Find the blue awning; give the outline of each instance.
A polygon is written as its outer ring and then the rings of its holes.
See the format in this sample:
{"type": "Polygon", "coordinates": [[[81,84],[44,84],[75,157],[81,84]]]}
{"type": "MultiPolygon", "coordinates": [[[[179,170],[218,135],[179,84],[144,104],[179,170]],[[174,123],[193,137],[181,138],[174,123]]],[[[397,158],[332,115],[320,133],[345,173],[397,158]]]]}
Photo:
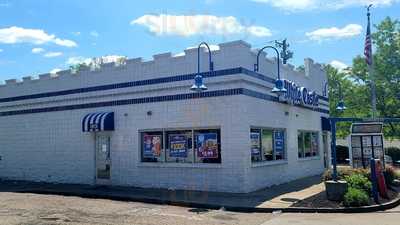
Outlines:
{"type": "Polygon", "coordinates": [[[114,129],[114,112],[98,112],[96,113],[90,113],[84,116],[82,120],[82,131],[84,132],[88,132],[109,131],[113,131],[114,129]]]}

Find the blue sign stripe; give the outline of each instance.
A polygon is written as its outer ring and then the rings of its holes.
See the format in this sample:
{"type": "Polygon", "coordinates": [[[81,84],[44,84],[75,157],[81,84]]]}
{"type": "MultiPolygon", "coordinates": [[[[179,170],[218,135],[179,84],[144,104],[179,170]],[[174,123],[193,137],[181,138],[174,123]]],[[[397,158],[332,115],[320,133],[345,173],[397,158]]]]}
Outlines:
{"type": "MultiPolygon", "coordinates": [[[[277,102],[283,104],[288,104],[283,102],[279,101],[277,97],[251,90],[242,88],[237,88],[233,89],[226,89],[222,90],[210,91],[198,93],[189,93],[172,95],[162,96],[149,97],[130,99],[109,101],[103,102],[98,102],[81,104],[60,106],[49,107],[28,109],[22,110],[8,111],[0,112],[0,116],[7,116],[27,114],[62,111],[84,109],[91,108],[104,107],[124,105],[139,104],[172,101],[183,100],[200,98],[217,97],[221,96],[244,95],[269,101],[277,102]]],[[[320,112],[329,114],[329,110],[322,109],[318,108],[310,108],[303,106],[294,106],[296,107],[300,107],[320,112]]]]}
{"type": "MultiPolygon", "coordinates": [[[[130,87],[151,85],[158,84],[190,80],[194,79],[196,73],[173,76],[158,78],[128,82],[112,84],[96,86],[81,88],[58,91],[41,93],[28,95],[16,96],[14,97],[0,98],[0,103],[18,101],[32,99],[36,99],[50,97],[62,96],[66,95],[86,93],[90,92],[110,90],[130,87]]],[[[274,84],[276,79],[255,72],[241,67],[234,68],[214,71],[206,72],[201,73],[204,78],[209,78],[223,76],[233,75],[242,73],[251,77],[265,81],[274,84]]],[[[321,99],[328,101],[328,98],[320,96],[321,99]]]]}

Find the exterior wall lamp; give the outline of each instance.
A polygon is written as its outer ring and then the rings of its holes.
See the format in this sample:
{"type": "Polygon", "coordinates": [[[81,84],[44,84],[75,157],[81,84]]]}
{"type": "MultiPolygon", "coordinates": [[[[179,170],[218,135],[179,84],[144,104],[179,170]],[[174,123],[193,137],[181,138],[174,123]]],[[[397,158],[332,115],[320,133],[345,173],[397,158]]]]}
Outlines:
{"type": "Polygon", "coordinates": [[[284,81],[281,79],[280,74],[280,59],[279,52],[276,47],[270,46],[266,46],[264,47],[258,51],[256,64],[254,64],[254,71],[257,72],[259,71],[259,57],[262,51],[267,48],[271,48],[271,49],[275,50],[277,57],[277,79],[275,82],[275,87],[271,91],[279,96],[285,94],[287,91],[285,87],[284,86],[284,81]]]}
{"type": "Polygon", "coordinates": [[[194,83],[191,87],[190,90],[197,92],[201,92],[207,90],[208,88],[204,85],[203,81],[203,77],[200,72],[200,49],[202,45],[204,45],[206,46],[208,50],[209,60],[209,71],[213,71],[213,63],[211,59],[211,51],[209,45],[205,42],[203,42],[199,44],[197,51],[197,66],[198,68],[197,73],[194,79],[194,83]]]}

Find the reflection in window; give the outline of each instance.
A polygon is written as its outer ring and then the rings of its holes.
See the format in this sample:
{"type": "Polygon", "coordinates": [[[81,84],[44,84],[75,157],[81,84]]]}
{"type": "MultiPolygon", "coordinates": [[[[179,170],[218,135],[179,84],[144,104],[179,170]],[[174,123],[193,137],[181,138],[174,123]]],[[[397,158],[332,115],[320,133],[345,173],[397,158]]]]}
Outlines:
{"type": "Polygon", "coordinates": [[[298,157],[301,158],[307,157],[318,156],[319,154],[318,134],[318,132],[298,131],[298,157]]]}
{"type": "Polygon", "coordinates": [[[253,162],[262,161],[266,161],[281,160],[285,159],[285,139],[284,130],[272,129],[258,129],[250,129],[251,153],[251,159],[253,162]]]}

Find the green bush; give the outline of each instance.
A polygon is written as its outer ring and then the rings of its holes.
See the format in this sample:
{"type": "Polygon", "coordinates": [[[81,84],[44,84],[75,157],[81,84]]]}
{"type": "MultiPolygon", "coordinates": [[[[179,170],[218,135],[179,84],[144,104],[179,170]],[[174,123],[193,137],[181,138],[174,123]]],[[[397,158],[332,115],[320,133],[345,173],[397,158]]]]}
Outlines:
{"type": "MultiPolygon", "coordinates": [[[[360,174],[370,179],[370,170],[368,169],[355,169],[348,167],[338,167],[337,173],[338,179],[339,180],[344,180],[346,176],[349,176],[353,174],[360,174]]],[[[333,179],[332,176],[333,171],[331,170],[327,170],[323,173],[322,178],[322,180],[325,181],[331,180],[333,179]]]]}
{"type": "Polygon", "coordinates": [[[367,194],[371,194],[372,192],[372,184],[370,180],[368,178],[361,174],[354,173],[354,174],[345,177],[345,179],[347,183],[349,188],[352,188],[361,190],[367,193],[367,194]]]}
{"type": "Polygon", "coordinates": [[[358,189],[350,187],[349,188],[345,195],[344,194],[344,199],[343,204],[346,206],[353,206],[355,207],[368,205],[369,203],[369,197],[367,193],[365,191],[358,189]]]}
{"type": "Polygon", "coordinates": [[[394,183],[394,179],[395,180],[397,175],[395,169],[391,166],[386,166],[384,172],[384,176],[386,185],[391,185],[394,183]]]}
{"type": "Polygon", "coordinates": [[[387,147],[389,148],[385,148],[385,154],[390,156],[392,158],[393,162],[400,160],[400,148],[396,147],[387,147]]]}

